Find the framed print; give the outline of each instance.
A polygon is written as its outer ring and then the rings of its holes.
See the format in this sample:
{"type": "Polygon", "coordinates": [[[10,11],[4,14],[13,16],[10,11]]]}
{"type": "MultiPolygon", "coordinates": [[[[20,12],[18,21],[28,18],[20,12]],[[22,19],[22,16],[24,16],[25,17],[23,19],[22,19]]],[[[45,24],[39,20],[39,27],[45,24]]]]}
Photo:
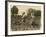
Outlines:
{"type": "Polygon", "coordinates": [[[5,12],[6,10],[5,15],[5,33],[6,37],[8,35],[14,36],[19,35],[34,35],[41,34],[45,34],[45,3],[43,2],[30,2],[24,1],[26,2],[22,1],[6,1],[5,4],[5,12]]]}

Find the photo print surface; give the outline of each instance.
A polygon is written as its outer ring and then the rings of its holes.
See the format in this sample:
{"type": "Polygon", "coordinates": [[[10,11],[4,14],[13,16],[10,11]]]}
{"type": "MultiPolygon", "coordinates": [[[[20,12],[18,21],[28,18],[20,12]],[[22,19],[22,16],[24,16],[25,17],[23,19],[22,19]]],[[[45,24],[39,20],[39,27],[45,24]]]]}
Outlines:
{"type": "Polygon", "coordinates": [[[44,9],[43,4],[38,4],[26,3],[22,3],[12,2],[8,2],[8,33],[9,35],[20,34],[25,34],[29,33],[27,34],[39,33],[43,33],[44,23],[43,24],[44,20],[43,21],[44,17],[43,19],[44,16],[44,9]]]}
{"type": "Polygon", "coordinates": [[[19,5],[15,6],[15,4],[11,9],[11,29],[12,31],[16,31],[29,30],[36,30],[40,29],[41,25],[41,10],[39,9],[40,10],[34,9],[32,9],[31,6],[20,6],[22,5],[18,6],[19,5]]]}

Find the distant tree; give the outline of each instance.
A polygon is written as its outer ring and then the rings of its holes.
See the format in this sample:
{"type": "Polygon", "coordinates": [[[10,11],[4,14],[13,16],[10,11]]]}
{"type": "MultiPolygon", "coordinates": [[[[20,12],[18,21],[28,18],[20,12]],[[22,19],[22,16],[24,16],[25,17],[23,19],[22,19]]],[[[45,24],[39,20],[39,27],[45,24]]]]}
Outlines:
{"type": "Polygon", "coordinates": [[[28,11],[27,15],[30,16],[31,16],[31,12],[33,16],[41,16],[41,11],[39,10],[31,9],[31,7],[28,11]]]}
{"type": "Polygon", "coordinates": [[[18,8],[15,6],[14,5],[11,9],[11,13],[14,14],[18,14],[18,8]]]}
{"type": "Polygon", "coordinates": [[[40,10],[36,10],[34,13],[34,16],[41,16],[41,11],[40,10]]]}

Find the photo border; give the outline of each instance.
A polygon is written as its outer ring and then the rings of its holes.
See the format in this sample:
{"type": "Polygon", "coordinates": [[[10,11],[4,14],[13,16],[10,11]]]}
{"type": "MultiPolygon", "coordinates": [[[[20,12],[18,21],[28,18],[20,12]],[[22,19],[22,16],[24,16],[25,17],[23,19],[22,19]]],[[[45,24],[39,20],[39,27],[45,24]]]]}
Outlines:
{"type": "Polygon", "coordinates": [[[45,3],[43,2],[34,2],[22,1],[5,1],[5,36],[19,36],[30,35],[36,35],[45,34],[45,3]],[[43,29],[44,32],[43,33],[39,33],[29,34],[18,34],[12,35],[8,35],[8,22],[7,24],[8,20],[8,13],[7,15],[8,11],[8,7],[6,6],[8,6],[8,2],[15,2],[26,3],[30,3],[39,4],[43,4],[44,6],[44,20],[43,18],[44,22],[44,31],[43,29]]]}

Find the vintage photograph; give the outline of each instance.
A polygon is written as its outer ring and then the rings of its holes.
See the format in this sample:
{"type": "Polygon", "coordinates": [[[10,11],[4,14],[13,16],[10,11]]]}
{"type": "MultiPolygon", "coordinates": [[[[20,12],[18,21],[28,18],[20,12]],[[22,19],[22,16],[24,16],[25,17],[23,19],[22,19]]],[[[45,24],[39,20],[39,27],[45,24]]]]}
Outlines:
{"type": "Polygon", "coordinates": [[[38,4],[34,3],[36,4],[32,3],[34,4],[30,3],[26,3],[14,2],[8,2],[8,7],[7,5],[8,9],[7,7],[8,11],[7,9],[8,13],[8,35],[21,34],[30,34],[39,33],[43,33],[44,31],[43,32],[44,28],[44,4],[38,4]]]}
{"type": "MultiPolygon", "coordinates": [[[[40,10],[37,10],[30,7],[32,6],[25,6],[19,5],[21,6],[17,5],[17,6],[14,5],[11,9],[11,30],[13,31],[17,31],[30,30],[39,30],[41,26],[41,11],[38,5],[37,9],[38,7],[39,9],[40,10]]],[[[35,9],[35,6],[34,7],[35,9]]]]}

